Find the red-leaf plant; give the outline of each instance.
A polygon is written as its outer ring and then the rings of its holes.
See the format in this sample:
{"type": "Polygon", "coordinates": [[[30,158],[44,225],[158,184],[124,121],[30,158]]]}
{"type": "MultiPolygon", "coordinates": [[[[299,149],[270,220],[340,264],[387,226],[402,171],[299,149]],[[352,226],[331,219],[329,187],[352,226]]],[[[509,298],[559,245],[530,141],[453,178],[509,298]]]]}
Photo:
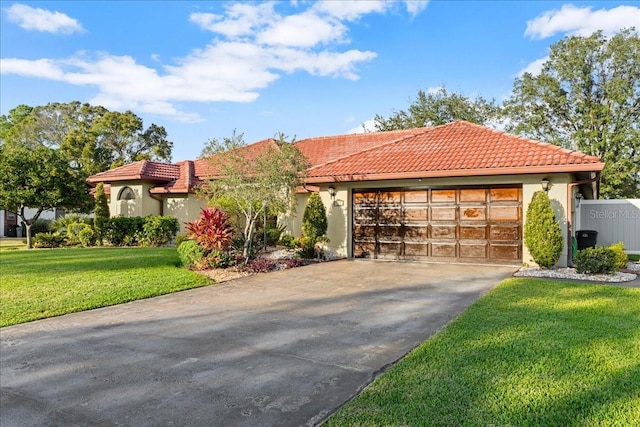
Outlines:
{"type": "Polygon", "coordinates": [[[229,249],[232,242],[233,228],[229,220],[229,216],[223,211],[217,208],[212,208],[208,207],[202,209],[199,220],[186,223],[187,229],[188,237],[197,241],[205,253],[209,253],[214,250],[224,251],[229,249]]]}

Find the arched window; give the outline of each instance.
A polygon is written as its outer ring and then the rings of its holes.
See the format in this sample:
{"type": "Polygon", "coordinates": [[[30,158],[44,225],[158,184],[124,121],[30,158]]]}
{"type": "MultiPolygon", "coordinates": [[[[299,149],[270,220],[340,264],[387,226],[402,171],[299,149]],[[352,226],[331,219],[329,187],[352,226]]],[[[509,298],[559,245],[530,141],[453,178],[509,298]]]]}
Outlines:
{"type": "Polygon", "coordinates": [[[133,200],[136,198],[135,193],[131,188],[127,186],[121,189],[118,196],[118,200],[133,200]]]}

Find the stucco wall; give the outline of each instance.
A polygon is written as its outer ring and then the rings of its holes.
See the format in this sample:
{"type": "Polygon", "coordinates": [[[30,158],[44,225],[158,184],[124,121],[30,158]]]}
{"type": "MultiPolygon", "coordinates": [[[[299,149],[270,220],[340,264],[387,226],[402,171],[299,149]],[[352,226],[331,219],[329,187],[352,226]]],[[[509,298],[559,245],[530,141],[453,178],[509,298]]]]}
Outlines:
{"type": "MultiPolygon", "coordinates": [[[[331,184],[336,190],[335,200],[332,200],[328,192],[329,184],[320,186],[320,194],[324,204],[327,208],[329,249],[333,254],[346,257],[352,252],[351,230],[352,210],[351,196],[354,189],[377,188],[393,188],[408,187],[419,188],[443,186],[490,185],[511,184],[522,185],[523,191],[523,225],[526,220],[526,212],[534,192],[542,189],[541,181],[544,177],[551,181],[549,196],[565,241],[565,245],[558,266],[567,266],[567,192],[568,184],[572,178],[570,174],[545,175],[518,175],[491,177],[448,178],[358,182],[336,183],[331,184]]],[[[286,224],[292,235],[300,236],[300,223],[308,195],[300,195],[298,199],[298,207],[295,217],[288,217],[286,224]]],[[[526,246],[523,243],[523,263],[533,265],[534,263],[526,246]]]]}
{"type": "Polygon", "coordinates": [[[206,200],[199,198],[193,194],[187,195],[172,195],[164,196],[163,207],[164,215],[170,215],[176,217],[180,225],[179,233],[186,233],[186,227],[185,223],[191,221],[196,220],[199,216],[201,209],[206,206],[206,200]]]}
{"type": "Polygon", "coordinates": [[[153,187],[154,183],[135,181],[128,182],[124,181],[122,182],[112,183],[109,207],[111,216],[137,216],[160,215],[162,210],[162,206],[160,201],[152,198],[149,193],[149,189],[153,187]],[[124,187],[128,187],[132,189],[135,195],[135,199],[131,200],[118,200],[118,196],[124,187]]]}

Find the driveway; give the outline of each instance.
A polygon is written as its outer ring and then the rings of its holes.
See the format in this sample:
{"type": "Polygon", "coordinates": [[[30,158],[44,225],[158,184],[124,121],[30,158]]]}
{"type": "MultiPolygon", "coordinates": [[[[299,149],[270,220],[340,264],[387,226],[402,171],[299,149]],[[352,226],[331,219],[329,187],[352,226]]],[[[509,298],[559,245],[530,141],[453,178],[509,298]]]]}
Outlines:
{"type": "Polygon", "coordinates": [[[223,284],[1,329],[0,366],[1,404],[0,426],[258,426],[298,426],[319,424],[388,367],[471,305],[478,297],[515,271],[517,267],[452,265],[342,260],[262,275],[256,275],[223,284]]]}

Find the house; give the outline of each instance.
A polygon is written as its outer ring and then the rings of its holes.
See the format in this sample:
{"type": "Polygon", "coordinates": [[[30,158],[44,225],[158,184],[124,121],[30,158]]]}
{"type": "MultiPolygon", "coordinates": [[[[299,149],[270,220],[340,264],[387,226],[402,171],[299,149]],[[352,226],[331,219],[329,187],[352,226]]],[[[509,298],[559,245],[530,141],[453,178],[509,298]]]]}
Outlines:
{"type": "MultiPolygon", "coordinates": [[[[0,209],[0,237],[26,237],[26,230],[22,226],[22,222],[16,213],[4,209],[0,209]]],[[[64,216],[65,212],[63,209],[49,209],[51,210],[46,210],[41,213],[39,219],[46,220],[54,220],[64,216]]],[[[25,212],[26,218],[32,218],[38,210],[34,208],[26,208],[25,212]]]]}
{"type": "MultiPolygon", "coordinates": [[[[300,235],[302,214],[310,192],[319,192],[327,209],[329,249],[335,256],[395,259],[520,264],[533,262],[523,242],[522,234],[527,209],[534,192],[544,188],[548,192],[566,243],[559,265],[567,266],[576,195],[579,191],[585,199],[597,198],[599,178],[604,165],[598,158],[462,121],[458,121],[441,126],[396,131],[308,138],[297,142],[297,146],[309,161],[305,190],[299,193],[297,213],[284,220],[291,235],[300,235]]],[[[182,222],[195,219],[205,202],[196,197],[194,189],[205,180],[216,176],[215,166],[208,159],[169,164],[141,161],[92,176],[88,181],[92,186],[104,181],[111,196],[110,206],[112,215],[143,215],[154,214],[175,215],[182,222]]],[[[274,140],[265,140],[242,148],[250,156],[275,144],[274,140]]]]}

